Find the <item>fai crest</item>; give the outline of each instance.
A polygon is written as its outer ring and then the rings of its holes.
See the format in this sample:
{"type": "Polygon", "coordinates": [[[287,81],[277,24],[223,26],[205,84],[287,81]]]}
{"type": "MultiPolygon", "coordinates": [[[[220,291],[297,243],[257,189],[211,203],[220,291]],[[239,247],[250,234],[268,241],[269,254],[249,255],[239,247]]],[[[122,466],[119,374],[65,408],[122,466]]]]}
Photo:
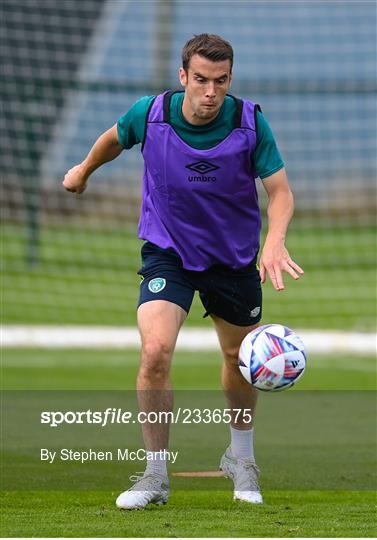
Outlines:
{"type": "Polygon", "coordinates": [[[155,278],[151,280],[148,285],[148,289],[153,293],[158,293],[164,289],[166,285],[166,279],[164,278],[155,278]]]}

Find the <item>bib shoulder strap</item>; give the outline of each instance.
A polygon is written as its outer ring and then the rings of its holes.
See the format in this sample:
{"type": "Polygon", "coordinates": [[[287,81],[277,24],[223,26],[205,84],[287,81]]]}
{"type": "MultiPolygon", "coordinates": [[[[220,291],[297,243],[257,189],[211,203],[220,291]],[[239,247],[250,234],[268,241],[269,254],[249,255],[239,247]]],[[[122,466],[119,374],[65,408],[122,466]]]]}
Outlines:
{"type": "Polygon", "coordinates": [[[180,90],[173,90],[165,93],[163,100],[163,121],[170,124],[170,107],[172,95],[176,93],[181,93],[184,91],[180,90]]]}
{"type": "Polygon", "coordinates": [[[257,111],[261,111],[261,108],[259,104],[256,104],[251,101],[238,98],[230,94],[226,94],[233,99],[236,106],[236,110],[234,116],[234,124],[233,129],[242,128],[250,129],[256,132],[257,118],[257,111]]]}
{"type": "Polygon", "coordinates": [[[243,108],[243,100],[238,98],[234,96],[230,96],[235,100],[236,110],[234,116],[234,129],[240,128],[241,127],[243,108]]]}
{"type": "Polygon", "coordinates": [[[241,118],[241,123],[240,127],[250,129],[253,131],[257,131],[257,112],[260,111],[261,113],[261,108],[259,104],[256,104],[248,100],[244,100],[244,104],[241,118]]]}

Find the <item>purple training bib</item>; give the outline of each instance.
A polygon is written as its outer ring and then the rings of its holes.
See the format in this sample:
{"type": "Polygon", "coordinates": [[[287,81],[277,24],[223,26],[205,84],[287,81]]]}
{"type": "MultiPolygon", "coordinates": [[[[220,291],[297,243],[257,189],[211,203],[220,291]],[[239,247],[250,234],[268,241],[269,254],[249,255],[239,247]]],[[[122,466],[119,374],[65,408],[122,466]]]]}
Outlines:
{"type": "Polygon", "coordinates": [[[182,259],[184,269],[202,271],[215,264],[223,264],[234,269],[246,266],[258,254],[261,220],[255,181],[255,173],[252,169],[251,157],[256,145],[255,104],[249,101],[236,99],[237,107],[234,128],[227,137],[214,147],[204,150],[192,148],[179,137],[170,124],[170,99],[173,92],[166,92],[156,97],[150,110],[146,130],[146,135],[142,151],[144,159],[144,171],[142,191],[142,205],[139,226],[139,238],[149,241],[164,249],[173,248],[182,259]]]}

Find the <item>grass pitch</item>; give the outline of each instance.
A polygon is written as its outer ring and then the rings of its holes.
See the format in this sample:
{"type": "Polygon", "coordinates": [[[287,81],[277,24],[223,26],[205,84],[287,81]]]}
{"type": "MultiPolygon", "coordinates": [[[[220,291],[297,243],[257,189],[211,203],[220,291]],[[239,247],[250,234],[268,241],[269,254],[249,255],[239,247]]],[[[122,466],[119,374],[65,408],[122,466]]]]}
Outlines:
{"type": "MultiPolygon", "coordinates": [[[[61,226],[43,226],[40,230],[39,262],[32,266],[25,262],[28,234],[23,226],[5,226],[2,237],[4,260],[3,321],[9,324],[51,324],[136,325],[135,309],[139,291],[140,248],[142,243],[137,237],[135,229],[123,228],[111,229],[102,224],[96,228],[75,227],[68,222],[61,226]]],[[[305,269],[305,275],[297,283],[285,276],[286,291],[278,294],[268,282],[264,287],[264,322],[278,321],[292,328],[325,328],[373,331],[375,327],[376,307],[375,282],[375,231],[373,227],[360,225],[332,227],[326,223],[307,224],[298,220],[292,224],[288,237],[288,248],[293,259],[305,269]]],[[[196,293],[187,324],[195,326],[211,323],[202,319],[204,311],[196,293]]]]}
{"type": "Polygon", "coordinates": [[[359,492],[307,492],[297,491],[283,492],[269,491],[264,493],[265,503],[262,507],[252,507],[243,503],[233,503],[230,487],[228,491],[173,492],[167,505],[163,507],[151,506],[141,511],[122,512],[116,509],[113,502],[117,492],[35,492],[9,493],[3,496],[2,534],[7,536],[26,537],[36,536],[51,537],[264,537],[373,537],[376,533],[373,523],[373,510],[376,498],[371,493],[359,492]]]}
{"type": "MultiPolygon", "coordinates": [[[[120,490],[129,487],[127,467],[123,478],[110,475],[100,468],[95,478],[96,488],[75,488],[64,486],[61,490],[50,488],[12,490],[9,486],[2,494],[1,534],[10,537],[145,537],[325,537],[373,537],[377,534],[374,511],[376,503],[372,475],[375,464],[374,427],[368,432],[364,417],[369,408],[356,409],[375,386],[375,360],[370,357],[318,357],[310,357],[307,371],[296,390],[287,391],[298,411],[309,400],[315,413],[289,440],[283,439],[288,425],[279,425],[271,434],[262,414],[272,395],[264,395],[259,407],[260,413],[257,420],[256,453],[262,472],[261,481],[265,502],[260,508],[232,501],[232,481],[216,478],[200,478],[183,486],[182,479],[171,478],[172,495],[165,507],[151,506],[140,512],[122,512],[115,509],[114,501],[120,490]],[[346,472],[344,478],[331,477],[338,467],[346,472]],[[324,429],[315,434],[315,418],[324,429]],[[277,473],[291,470],[295,473],[286,478],[277,473]],[[336,421],[333,426],[325,419],[332,415],[336,421]],[[330,461],[334,456],[338,456],[337,462],[330,461]],[[355,402],[347,406],[351,397],[355,402]],[[316,441],[322,434],[324,440],[316,441]],[[349,439],[342,439],[349,432],[349,439]]],[[[25,390],[119,390],[134,388],[138,362],[138,351],[90,350],[13,350],[3,350],[3,388],[25,395],[25,390]]],[[[176,353],[172,375],[176,389],[209,389],[214,393],[220,388],[219,375],[220,358],[216,353],[176,353]]],[[[222,426],[217,451],[208,457],[213,468],[217,467],[219,452],[228,438],[226,426],[222,426]]],[[[21,479],[29,471],[21,466],[14,469],[21,479]]],[[[369,420],[375,415],[372,407],[369,420]]],[[[196,445],[200,453],[200,441],[196,445]]]]}

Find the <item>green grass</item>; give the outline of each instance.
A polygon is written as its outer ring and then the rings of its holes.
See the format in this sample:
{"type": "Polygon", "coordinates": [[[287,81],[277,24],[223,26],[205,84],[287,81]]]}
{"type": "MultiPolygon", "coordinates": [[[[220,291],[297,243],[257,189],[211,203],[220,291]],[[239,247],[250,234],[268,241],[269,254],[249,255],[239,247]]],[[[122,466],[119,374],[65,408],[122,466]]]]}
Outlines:
{"type": "MultiPolygon", "coordinates": [[[[113,506],[117,493],[129,485],[128,476],[136,468],[134,464],[94,467],[91,476],[81,465],[69,468],[66,463],[55,469],[31,463],[21,447],[34,437],[33,420],[14,425],[14,438],[21,442],[14,452],[4,479],[7,490],[2,493],[1,534],[10,537],[146,537],[372,537],[376,535],[374,482],[375,450],[375,412],[373,392],[376,386],[374,357],[311,356],[307,370],[296,389],[277,394],[263,394],[258,408],[256,435],[256,456],[262,471],[261,482],[266,503],[260,508],[233,502],[231,482],[225,479],[194,479],[188,482],[176,477],[171,478],[172,494],[167,505],[160,508],[153,506],[139,512],[120,512],[113,506]],[[10,489],[8,479],[13,476],[15,485],[34,485],[41,478],[41,487],[10,489]],[[87,489],[81,486],[86,473],[89,480],[87,489]],[[53,479],[63,473],[59,483],[53,479]]],[[[138,363],[138,351],[3,349],[2,354],[3,389],[15,390],[16,401],[31,412],[34,408],[31,390],[42,390],[41,395],[51,396],[51,408],[60,391],[74,389],[79,400],[98,399],[99,409],[110,395],[84,391],[134,389],[138,363]]],[[[175,357],[172,373],[177,400],[181,399],[180,389],[196,389],[185,394],[198,407],[205,398],[218,400],[220,357],[215,353],[179,353],[175,357]]],[[[212,427],[194,431],[173,427],[172,448],[192,448],[190,460],[172,465],[170,470],[180,470],[184,466],[196,470],[204,463],[214,469],[228,439],[227,428],[222,426],[217,430],[212,427]]],[[[5,395],[3,405],[9,419],[17,412],[5,395]]],[[[82,447],[80,436],[71,445],[82,447]]],[[[121,437],[127,439],[127,429],[121,437]]]]}
{"type": "MultiPolygon", "coordinates": [[[[127,228],[92,228],[69,225],[68,219],[66,226],[42,226],[39,263],[31,268],[26,263],[27,232],[23,226],[4,226],[2,238],[2,248],[5,267],[3,285],[4,323],[126,325],[136,325],[135,309],[138,295],[139,277],[136,273],[140,266],[140,242],[136,237],[136,232],[127,228]]],[[[292,327],[358,329],[363,331],[375,328],[375,232],[371,226],[338,227],[319,223],[314,226],[298,220],[292,224],[288,239],[288,245],[291,255],[305,270],[305,276],[297,283],[286,277],[286,290],[282,293],[275,292],[269,283],[264,286],[264,322],[278,321],[292,327]]],[[[202,319],[203,309],[196,295],[187,325],[210,324],[202,319]]]]}
{"type": "MultiPolygon", "coordinates": [[[[2,350],[3,378],[3,388],[17,390],[48,389],[113,390],[134,389],[139,361],[139,352],[135,350],[71,349],[15,349],[2,350]]],[[[374,356],[331,355],[309,356],[305,375],[297,388],[301,390],[331,390],[340,388],[344,390],[373,390],[376,385],[374,356]]],[[[221,355],[215,352],[182,352],[175,353],[172,369],[172,378],[175,389],[220,389],[220,377],[221,355]]]]}
{"type": "Polygon", "coordinates": [[[79,535],[83,537],[373,537],[376,533],[373,517],[375,498],[372,493],[342,492],[265,492],[265,505],[261,507],[250,507],[242,503],[236,505],[231,499],[231,490],[224,492],[173,492],[168,504],[164,508],[153,507],[137,512],[119,512],[113,505],[116,492],[39,492],[7,493],[2,500],[3,511],[2,532],[4,536],[30,537],[34,536],[53,537],[74,537],[79,535]]]}

